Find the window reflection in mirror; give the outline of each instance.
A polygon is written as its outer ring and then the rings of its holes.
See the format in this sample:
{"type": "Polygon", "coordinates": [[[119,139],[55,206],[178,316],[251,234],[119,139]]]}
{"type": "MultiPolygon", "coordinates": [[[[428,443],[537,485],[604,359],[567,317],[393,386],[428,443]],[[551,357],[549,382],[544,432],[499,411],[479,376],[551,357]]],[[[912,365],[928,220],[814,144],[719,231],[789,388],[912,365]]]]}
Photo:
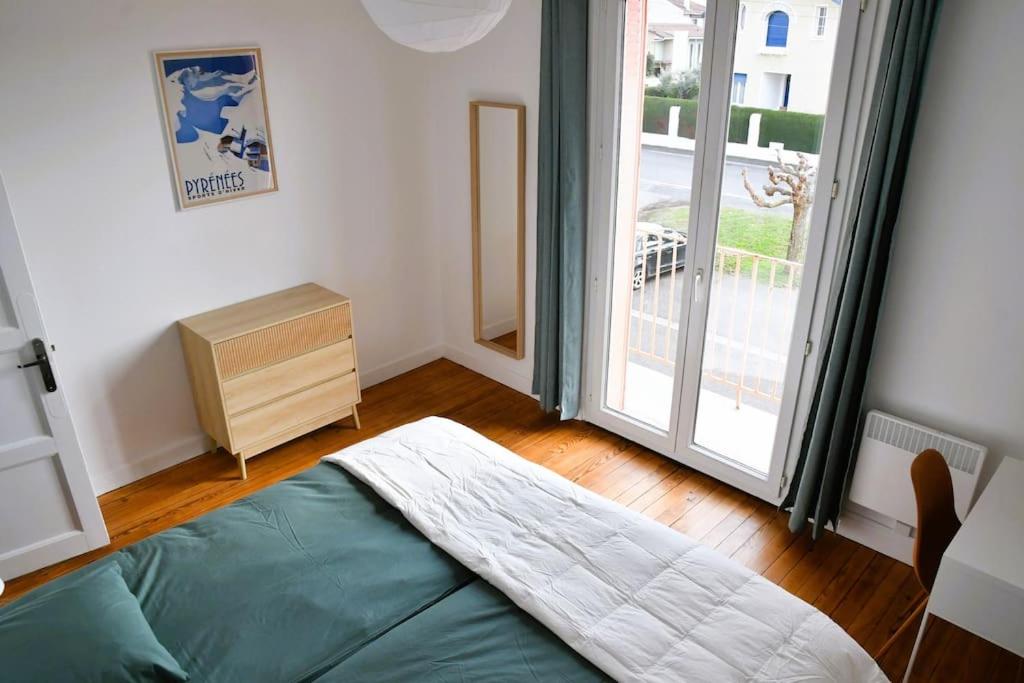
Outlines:
{"type": "Polygon", "coordinates": [[[487,102],[471,102],[470,113],[474,319],[475,338],[478,343],[517,359],[524,356],[523,322],[524,314],[524,269],[525,109],[524,105],[487,102]]]}

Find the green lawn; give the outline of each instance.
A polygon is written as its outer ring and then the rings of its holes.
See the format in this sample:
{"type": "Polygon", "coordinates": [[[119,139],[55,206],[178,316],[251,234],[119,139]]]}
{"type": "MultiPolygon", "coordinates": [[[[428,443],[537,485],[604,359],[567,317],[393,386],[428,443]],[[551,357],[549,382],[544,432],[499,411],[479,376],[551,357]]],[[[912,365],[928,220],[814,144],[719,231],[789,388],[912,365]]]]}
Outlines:
{"type": "MultiPolygon", "coordinates": [[[[721,208],[718,241],[719,246],[735,248],[770,257],[785,259],[792,225],[791,217],[763,211],[749,211],[733,208],[721,208]]],[[[639,221],[654,223],[686,234],[688,230],[689,206],[659,206],[640,211],[639,221]]],[[[752,263],[750,259],[742,259],[742,273],[750,273],[752,263]]],[[[769,275],[767,267],[759,271],[759,280],[767,281],[769,275]]],[[[776,273],[777,280],[788,277],[788,272],[781,268],[776,273]]],[[[726,272],[733,272],[735,266],[727,257],[725,265],[726,272]]]]}
{"type": "MultiPolygon", "coordinates": [[[[776,258],[785,258],[792,224],[791,217],[765,212],[755,212],[732,208],[722,208],[720,217],[718,242],[720,246],[736,248],[776,258]]],[[[655,208],[640,212],[640,221],[655,223],[686,233],[688,228],[689,214],[689,206],[655,208]]]]}

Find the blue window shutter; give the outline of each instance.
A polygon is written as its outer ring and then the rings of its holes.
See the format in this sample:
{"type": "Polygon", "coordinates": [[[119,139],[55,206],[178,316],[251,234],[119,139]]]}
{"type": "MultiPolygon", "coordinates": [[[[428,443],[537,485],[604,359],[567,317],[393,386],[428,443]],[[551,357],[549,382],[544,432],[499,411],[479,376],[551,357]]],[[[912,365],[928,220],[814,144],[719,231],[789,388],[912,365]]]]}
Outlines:
{"type": "Polygon", "coordinates": [[[788,40],[789,17],[785,12],[777,10],[768,15],[768,20],[766,46],[771,47],[786,47],[788,40]]]}

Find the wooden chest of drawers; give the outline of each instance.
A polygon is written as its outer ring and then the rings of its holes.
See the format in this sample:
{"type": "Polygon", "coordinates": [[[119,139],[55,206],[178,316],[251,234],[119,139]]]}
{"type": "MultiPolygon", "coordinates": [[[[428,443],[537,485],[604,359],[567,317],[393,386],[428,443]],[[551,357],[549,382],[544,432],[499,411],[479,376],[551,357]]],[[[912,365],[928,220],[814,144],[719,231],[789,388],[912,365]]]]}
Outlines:
{"type": "Polygon", "coordinates": [[[180,320],[179,329],[200,425],[214,441],[236,456],[242,477],[246,477],[245,459],[327,424],[351,416],[359,428],[357,407],[360,396],[350,299],[311,283],[180,320]]]}

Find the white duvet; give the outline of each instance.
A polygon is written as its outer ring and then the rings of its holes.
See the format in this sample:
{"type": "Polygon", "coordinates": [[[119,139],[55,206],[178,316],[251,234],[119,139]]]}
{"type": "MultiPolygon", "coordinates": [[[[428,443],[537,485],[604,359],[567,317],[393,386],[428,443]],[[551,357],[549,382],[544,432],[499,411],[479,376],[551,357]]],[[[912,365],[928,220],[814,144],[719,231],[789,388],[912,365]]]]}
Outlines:
{"type": "Polygon", "coordinates": [[[324,458],[351,472],[404,514],[426,537],[500,590],[600,669],[619,681],[837,681],[864,682],[888,680],[861,647],[823,613],[729,559],[667,527],[578,486],[544,468],[527,461],[462,425],[440,418],[428,418],[388,432],[324,458]]]}

